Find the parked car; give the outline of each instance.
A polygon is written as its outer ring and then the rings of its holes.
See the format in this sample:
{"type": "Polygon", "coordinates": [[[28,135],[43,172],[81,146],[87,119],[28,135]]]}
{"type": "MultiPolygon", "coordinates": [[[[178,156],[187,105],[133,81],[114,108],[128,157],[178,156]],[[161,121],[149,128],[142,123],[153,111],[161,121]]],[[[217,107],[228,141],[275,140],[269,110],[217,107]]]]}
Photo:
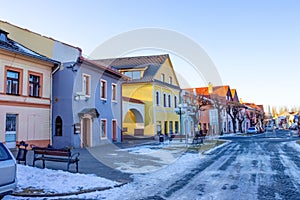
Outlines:
{"type": "Polygon", "coordinates": [[[255,127],[249,127],[247,131],[247,133],[251,134],[256,133],[258,133],[258,129],[255,127]]]}
{"type": "Polygon", "coordinates": [[[0,189],[0,200],[2,195],[3,196],[12,193],[15,189],[17,185],[16,169],[17,169],[16,161],[14,157],[10,151],[4,144],[0,142],[0,189]]]}

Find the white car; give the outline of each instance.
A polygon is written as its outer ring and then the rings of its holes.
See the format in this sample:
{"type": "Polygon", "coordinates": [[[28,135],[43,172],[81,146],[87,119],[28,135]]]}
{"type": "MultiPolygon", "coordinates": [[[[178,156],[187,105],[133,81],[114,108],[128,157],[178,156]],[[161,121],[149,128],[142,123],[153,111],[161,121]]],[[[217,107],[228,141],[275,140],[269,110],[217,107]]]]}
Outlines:
{"type": "Polygon", "coordinates": [[[247,133],[251,134],[256,133],[258,133],[258,129],[255,127],[249,127],[247,131],[247,133]]]}
{"type": "Polygon", "coordinates": [[[0,142],[0,200],[2,195],[3,196],[12,193],[15,189],[17,185],[16,169],[17,169],[16,161],[14,157],[10,151],[4,144],[0,142]]]}

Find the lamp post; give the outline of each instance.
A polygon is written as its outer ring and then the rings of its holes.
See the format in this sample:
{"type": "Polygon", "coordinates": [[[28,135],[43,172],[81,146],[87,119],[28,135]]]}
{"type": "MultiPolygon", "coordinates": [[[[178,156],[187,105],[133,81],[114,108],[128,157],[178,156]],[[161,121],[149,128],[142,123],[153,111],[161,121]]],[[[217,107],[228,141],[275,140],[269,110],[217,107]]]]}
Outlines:
{"type": "Polygon", "coordinates": [[[182,142],[182,132],[183,134],[182,127],[182,115],[186,112],[183,111],[183,107],[185,107],[181,104],[180,103],[176,109],[175,107],[175,112],[179,115],[180,119],[179,121],[181,122],[179,122],[180,128],[180,142],[182,142]]]}

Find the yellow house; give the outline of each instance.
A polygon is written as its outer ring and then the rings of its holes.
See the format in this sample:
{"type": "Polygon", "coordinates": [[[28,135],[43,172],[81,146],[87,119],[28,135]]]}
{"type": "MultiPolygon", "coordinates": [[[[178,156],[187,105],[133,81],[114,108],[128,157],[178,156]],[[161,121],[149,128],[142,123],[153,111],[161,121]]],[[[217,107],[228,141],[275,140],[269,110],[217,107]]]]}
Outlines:
{"type": "Polygon", "coordinates": [[[180,97],[180,87],[171,62],[169,55],[155,55],[151,56],[125,57],[124,58],[108,59],[97,60],[97,62],[115,69],[131,78],[130,80],[123,83],[122,88],[122,96],[127,100],[123,102],[123,130],[124,136],[129,135],[133,136],[152,137],[159,133],[166,134],[173,134],[179,132],[180,128],[179,116],[176,114],[175,109],[178,106],[180,97]]]}

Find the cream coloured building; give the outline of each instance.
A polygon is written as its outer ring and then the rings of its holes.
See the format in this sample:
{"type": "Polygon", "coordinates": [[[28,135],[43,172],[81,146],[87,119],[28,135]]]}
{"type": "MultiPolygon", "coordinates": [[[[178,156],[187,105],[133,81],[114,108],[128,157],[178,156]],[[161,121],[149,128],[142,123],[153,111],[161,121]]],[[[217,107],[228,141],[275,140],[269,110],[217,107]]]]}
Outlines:
{"type": "Polygon", "coordinates": [[[36,53],[14,41],[9,38],[9,33],[6,32],[0,29],[0,107],[0,141],[5,143],[10,148],[15,148],[15,145],[22,140],[30,144],[42,145],[46,145],[50,143],[50,135],[51,97],[51,76],[53,71],[58,67],[59,63],[36,53]]]}

